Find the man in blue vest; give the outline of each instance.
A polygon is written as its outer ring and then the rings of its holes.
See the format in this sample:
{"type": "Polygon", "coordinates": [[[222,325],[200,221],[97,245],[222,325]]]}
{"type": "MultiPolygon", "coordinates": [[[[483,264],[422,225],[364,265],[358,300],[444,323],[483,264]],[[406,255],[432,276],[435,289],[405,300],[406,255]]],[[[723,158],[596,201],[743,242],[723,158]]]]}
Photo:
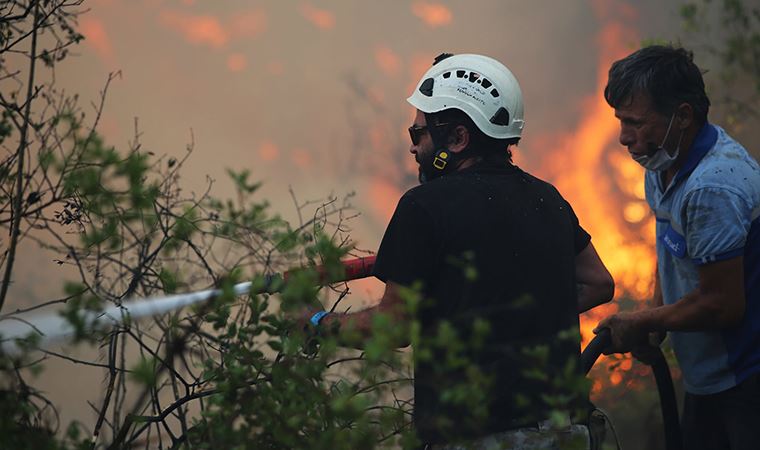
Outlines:
{"type": "Polygon", "coordinates": [[[682,422],[685,449],[755,449],[760,441],[760,218],[760,168],[741,145],[707,119],[710,102],[706,95],[701,71],[694,63],[691,51],[667,46],[650,46],[639,50],[612,65],[604,95],[620,122],[620,143],[626,147],[631,157],[645,168],[646,198],[656,217],[657,270],[654,280],[654,307],[640,311],[616,314],[602,321],[596,329],[611,328],[613,342],[609,352],[637,352],[645,342],[668,331],[682,372],[686,392],[682,422]]]}

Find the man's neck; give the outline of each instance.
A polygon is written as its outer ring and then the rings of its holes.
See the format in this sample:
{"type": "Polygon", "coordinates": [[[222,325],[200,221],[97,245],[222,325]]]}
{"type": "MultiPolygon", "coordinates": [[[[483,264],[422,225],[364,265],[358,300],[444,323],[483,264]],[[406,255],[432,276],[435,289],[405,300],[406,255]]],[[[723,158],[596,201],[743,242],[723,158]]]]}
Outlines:
{"type": "Polygon", "coordinates": [[[471,157],[461,161],[455,168],[455,171],[461,171],[473,166],[480,162],[480,158],[476,157],[471,157]]]}
{"type": "Polygon", "coordinates": [[[662,173],[663,186],[667,188],[677,173],[686,163],[690,154],[697,135],[703,126],[704,123],[690,127],[686,130],[681,143],[678,157],[673,165],[662,173]]]}

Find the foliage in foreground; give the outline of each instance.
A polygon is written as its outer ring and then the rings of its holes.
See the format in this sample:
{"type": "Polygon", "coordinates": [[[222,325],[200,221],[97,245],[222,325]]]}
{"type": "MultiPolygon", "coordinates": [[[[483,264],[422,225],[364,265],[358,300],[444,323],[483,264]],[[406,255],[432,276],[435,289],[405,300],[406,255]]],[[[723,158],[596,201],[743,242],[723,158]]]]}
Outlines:
{"type": "MultiPolygon", "coordinates": [[[[75,31],[82,1],[30,0],[5,2],[0,9],[0,101],[4,110],[0,122],[0,146],[5,150],[0,166],[0,225],[9,241],[0,261],[3,273],[0,295],[1,313],[12,281],[22,242],[34,242],[74,276],[65,286],[65,297],[4,314],[1,320],[14,320],[26,312],[59,311],[75,329],[72,343],[99,345],[101,355],[82,360],[44,348],[34,336],[21,344],[24,352],[0,355],[0,448],[177,448],[366,448],[399,440],[409,421],[408,392],[402,392],[410,377],[406,355],[395,350],[389,334],[368,344],[368,352],[339,350],[335,340],[293,329],[292,314],[305,306],[346,297],[347,286],[318,287],[316,271],[302,270],[277,287],[278,295],[265,294],[266,276],[292,267],[322,265],[330,272],[340,271],[339,258],[356,253],[348,239],[347,220],[353,215],[347,198],[293,203],[300,217],[310,215],[293,226],[270,212],[268,203],[256,198],[258,184],[249,181],[250,172],[228,172],[238,194],[233,201],[211,196],[211,180],[205,193],[186,195],[179,185],[184,159],[158,157],[141,147],[138,130],[127,152],[108,146],[96,132],[111,76],[88,121],[76,98],[56,89],[52,70],[84,36],[75,31]],[[83,369],[106,373],[105,384],[85,393],[98,417],[90,423],[60,424],[57,408],[34,384],[47,359],[76,361],[83,369]],[[128,319],[117,327],[105,327],[93,320],[102,309],[135,298],[191,291],[213,286],[224,291],[211,302],[144,321],[128,319]],[[242,278],[255,280],[250,295],[233,296],[231,286],[242,278]]],[[[387,321],[379,320],[378,327],[394,329],[387,321]]]]}

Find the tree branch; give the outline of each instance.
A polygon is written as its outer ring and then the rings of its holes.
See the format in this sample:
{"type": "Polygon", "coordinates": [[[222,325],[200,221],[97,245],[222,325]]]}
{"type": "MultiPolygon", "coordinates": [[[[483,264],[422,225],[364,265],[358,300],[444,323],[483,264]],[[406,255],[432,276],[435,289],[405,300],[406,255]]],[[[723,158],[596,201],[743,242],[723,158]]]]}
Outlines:
{"type": "Polygon", "coordinates": [[[30,60],[30,71],[28,79],[26,108],[24,114],[24,122],[17,154],[18,170],[16,180],[16,196],[13,207],[14,220],[11,229],[11,240],[6,261],[5,271],[0,289],[0,312],[1,312],[11,280],[13,266],[15,261],[15,256],[18,240],[23,202],[24,157],[26,152],[28,135],[28,128],[31,116],[31,110],[32,98],[34,94],[34,84],[35,74],[38,30],[40,25],[38,22],[39,18],[39,0],[35,4],[35,8],[30,60]]]}

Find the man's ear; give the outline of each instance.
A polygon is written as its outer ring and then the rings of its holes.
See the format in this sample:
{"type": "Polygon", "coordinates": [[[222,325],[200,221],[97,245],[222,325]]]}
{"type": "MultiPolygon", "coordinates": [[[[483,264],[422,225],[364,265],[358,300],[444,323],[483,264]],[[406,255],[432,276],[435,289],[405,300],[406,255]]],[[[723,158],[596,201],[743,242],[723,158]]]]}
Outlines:
{"type": "Polygon", "coordinates": [[[678,106],[676,113],[677,125],[680,130],[685,130],[689,128],[693,124],[695,120],[693,107],[688,103],[683,103],[678,106]]]}
{"type": "Polygon", "coordinates": [[[449,149],[452,153],[456,153],[460,152],[465,149],[469,145],[470,135],[469,130],[465,126],[461,125],[457,125],[452,131],[449,135],[449,149]]]}

